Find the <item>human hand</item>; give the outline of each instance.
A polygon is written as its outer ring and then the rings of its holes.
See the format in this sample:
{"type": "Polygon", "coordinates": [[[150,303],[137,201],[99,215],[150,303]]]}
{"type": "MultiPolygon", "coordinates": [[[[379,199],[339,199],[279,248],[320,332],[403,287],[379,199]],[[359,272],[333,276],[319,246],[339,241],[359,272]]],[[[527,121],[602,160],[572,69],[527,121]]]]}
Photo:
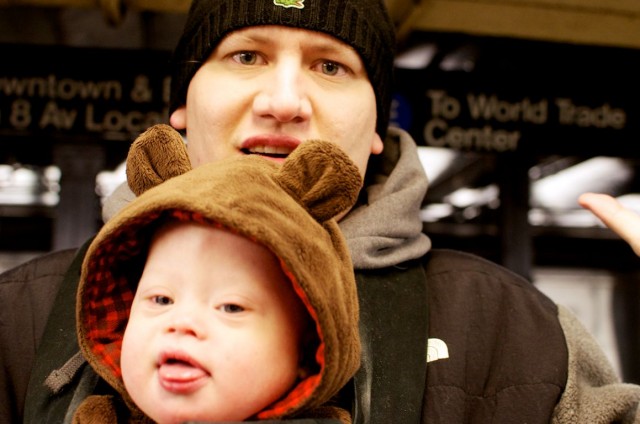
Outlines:
{"type": "Polygon", "coordinates": [[[640,215],[633,211],[625,207],[617,200],[610,195],[595,193],[583,193],[578,200],[579,205],[590,211],[602,221],[605,225],[616,233],[630,245],[636,255],[640,256],[640,215]]]}

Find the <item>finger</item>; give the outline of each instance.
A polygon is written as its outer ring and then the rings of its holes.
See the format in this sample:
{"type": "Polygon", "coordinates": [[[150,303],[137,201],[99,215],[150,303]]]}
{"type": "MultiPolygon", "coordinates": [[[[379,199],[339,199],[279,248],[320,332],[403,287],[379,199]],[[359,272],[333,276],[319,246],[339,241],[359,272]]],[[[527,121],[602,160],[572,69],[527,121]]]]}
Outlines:
{"type": "Polygon", "coordinates": [[[640,215],[626,208],[618,201],[614,198],[606,194],[590,193],[586,193],[581,195],[578,201],[581,206],[589,210],[596,216],[609,228],[615,232],[629,244],[636,254],[640,256],[640,215]]]}

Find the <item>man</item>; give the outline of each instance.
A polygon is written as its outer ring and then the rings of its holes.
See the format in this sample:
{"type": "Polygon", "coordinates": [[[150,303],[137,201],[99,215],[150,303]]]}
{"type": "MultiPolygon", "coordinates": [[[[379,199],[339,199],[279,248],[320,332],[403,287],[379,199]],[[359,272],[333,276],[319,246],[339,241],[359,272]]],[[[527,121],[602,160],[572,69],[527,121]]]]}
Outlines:
{"type": "MultiPolygon", "coordinates": [[[[304,140],[323,139],[341,146],[358,166],[366,182],[357,205],[340,220],[356,271],[360,306],[361,366],[353,381],[341,393],[341,404],[349,407],[354,423],[475,422],[579,423],[633,420],[640,397],[640,387],[620,384],[598,346],[568,311],[558,307],[526,281],[500,267],[470,255],[431,249],[418,214],[427,184],[414,143],[406,133],[388,128],[394,37],[382,0],[194,0],[182,37],[176,49],[172,78],[171,125],[185,132],[190,160],[194,167],[233,155],[252,154],[279,161],[304,140]]],[[[25,409],[26,422],[61,422],[88,394],[105,392],[105,386],[76,355],[73,308],[77,274],[84,253],[81,249],[72,265],[70,256],[28,264],[32,273],[12,271],[29,282],[57,263],[55,270],[70,268],[61,284],[58,277],[51,285],[60,287],[31,375],[25,409]]],[[[120,202],[130,198],[125,185],[111,201],[108,210],[117,210],[120,202]]],[[[18,389],[25,374],[15,371],[10,381],[18,389]]],[[[25,395],[16,389],[15,399],[25,395]]]]}

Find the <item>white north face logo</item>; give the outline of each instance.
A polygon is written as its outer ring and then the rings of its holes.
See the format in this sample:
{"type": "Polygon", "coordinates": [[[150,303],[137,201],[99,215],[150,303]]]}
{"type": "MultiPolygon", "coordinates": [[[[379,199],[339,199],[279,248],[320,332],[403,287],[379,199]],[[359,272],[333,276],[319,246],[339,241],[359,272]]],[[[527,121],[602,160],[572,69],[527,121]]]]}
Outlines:
{"type": "Polygon", "coordinates": [[[444,359],[449,358],[449,354],[447,345],[443,340],[435,338],[429,338],[427,346],[427,363],[435,361],[440,359],[444,359]]]}

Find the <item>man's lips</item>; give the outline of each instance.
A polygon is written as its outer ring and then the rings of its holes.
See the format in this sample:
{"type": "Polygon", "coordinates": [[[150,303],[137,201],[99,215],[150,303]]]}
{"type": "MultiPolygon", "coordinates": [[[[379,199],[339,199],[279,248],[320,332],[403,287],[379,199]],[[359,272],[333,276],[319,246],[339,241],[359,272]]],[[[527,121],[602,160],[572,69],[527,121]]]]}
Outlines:
{"type": "Polygon", "coordinates": [[[157,366],[159,382],[164,389],[170,392],[178,394],[187,394],[195,391],[204,385],[210,376],[209,372],[190,356],[182,352],[165,352],[160,356],[157,366]]]}
{"type": "Polygon", "coordinates": [[[282,135],[259,135],[247,138],[241,145],[241,150],[246,154],[256,154],[272,158],[278,158],[285,159],[301,142],[297,139],[293,137],[282,135]]]}

